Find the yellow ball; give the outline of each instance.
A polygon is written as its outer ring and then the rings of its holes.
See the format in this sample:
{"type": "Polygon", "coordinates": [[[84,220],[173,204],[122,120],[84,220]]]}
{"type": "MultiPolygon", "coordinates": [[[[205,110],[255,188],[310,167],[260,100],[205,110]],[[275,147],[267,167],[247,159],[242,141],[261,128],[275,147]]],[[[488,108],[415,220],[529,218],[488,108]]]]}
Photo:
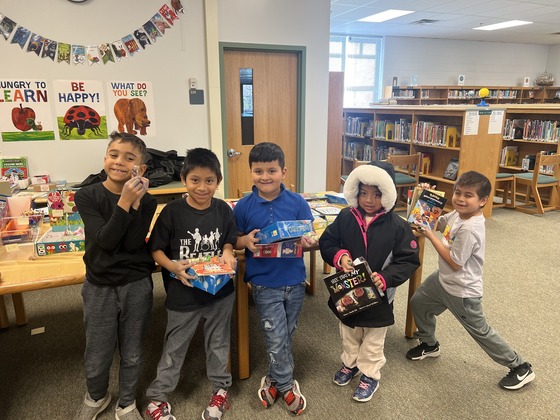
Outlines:
{"type": "Polygon", "coordinates": [[[489,90],[486,88],[481,88],[479,91],[479,95],[481,98],[485,98],[485,97],[489,96],[489,90]]]}

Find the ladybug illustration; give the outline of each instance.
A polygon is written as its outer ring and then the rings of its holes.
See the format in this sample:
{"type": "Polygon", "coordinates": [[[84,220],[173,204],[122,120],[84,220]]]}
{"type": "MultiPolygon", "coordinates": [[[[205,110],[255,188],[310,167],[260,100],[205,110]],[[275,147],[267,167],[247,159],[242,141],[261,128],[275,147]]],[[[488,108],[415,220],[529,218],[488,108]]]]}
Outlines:
{"type": "Polygon", "coordinates": [[[72,129],[76,128],[79,135],[84,135],[87,129],[90,129],[94,134],[99,135],[102,133],[99,127],[101,119],[97,111],[90,107],[83,105],[75,105],[68,109],[64,117],[64,122],[65,126],[62,133],[67,136],[71,133],[72,129]]]}

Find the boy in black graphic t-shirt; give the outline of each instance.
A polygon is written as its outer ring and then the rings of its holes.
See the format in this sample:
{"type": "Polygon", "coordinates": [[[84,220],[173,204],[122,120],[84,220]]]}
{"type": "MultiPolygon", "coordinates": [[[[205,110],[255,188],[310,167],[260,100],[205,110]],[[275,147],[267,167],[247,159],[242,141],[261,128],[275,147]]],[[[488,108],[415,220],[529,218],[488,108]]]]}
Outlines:
{"type": "Polygon", "coordinates": [[[167,395],[174,390],[180,378],[180,373],[189,344],[200,320],[203,319],[207,359],[207,376],[211,380],[213,396],[202,416],[206,419],[221,418],[222,414],[229,406],[227,389],[231,386],[232,377],[228,370],[228,361],[230,345],[230,325],[234,296],[233,281],[229,281],[214,295],[194,287],[189,283],[193,277],[186,274],[186,270],[201,257],[216,256],[223,258],[224,262],[234,268],[237,262],[233,251],[237,230],[233,213],[227,203],[213,197],[222,179],[220,164],[215,154],[208,149],[196,148],[188,151],[181,172],[181,178],[189,194],[184,198],[173,201],[166,205],[159,216],[151,234],[149,245],[154,259],[162,268],[162,274],[167,294],[166,304],[168,319],[163,352],[157,370],[157,376],[146,392],[150,401],[146,414],[154,419],[173,419],[167,395]]]}

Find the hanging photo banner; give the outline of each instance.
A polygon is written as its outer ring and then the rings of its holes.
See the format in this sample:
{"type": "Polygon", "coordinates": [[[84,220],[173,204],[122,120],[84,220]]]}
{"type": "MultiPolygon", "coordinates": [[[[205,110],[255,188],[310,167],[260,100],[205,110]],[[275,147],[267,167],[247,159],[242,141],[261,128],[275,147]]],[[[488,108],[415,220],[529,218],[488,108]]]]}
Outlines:
{"type": "Polygon", "coordinates": [[[59,135],[61,140],[75,140],[108,139],[108,134],[103,93],[103,85],[101,81],[79,80],[55,80],[53,83],[59,135]]]}
{"type": "Polygon", "coordinates": [[[23,49],[26,43],[30,36],[30,32],[29,30],[25,28],[20,26],[21,27],[18,27],[12,39],[11,43],[13,44],[17,44],[23,49]]]}
{"type": "Polygon", "coordinates": [[[124,132],[141,136],[156,136],[156,125],[154,119],[154,96],[151,82],[137,81],[112,81],[107,83],[107,92],[108,114],[107,123],[109,128],[109,132],[113,131],[124,132]]]}
{"type": "Polygon", "coordinates": [[[62,62],[75,65],[83,64],[87,61],[89,65],[95,64],[101,61],[105,64],[110,61],[114,62],[140,51],[148,45],[155,43],[157,38],[165,34],[165,30],[170,28],[174,25],[174,21],[179,19],[178,13],[185,13],[180,0],[171,0],[171,7],[165,3],[152,18],[131,34],[127,34],[117,41],[110,43],[101,43],[93,46],[75,45],[59,42],[31,32],[22,26],[18,27],[17,23],[0,13],[0,35],[7,41],[12,35],[11,44],[18,44],[23,50],[27,44],[26,52],[36,52],[38,57],[43,58],[47,57],[54,61],[56,56],[58,64],[62,62]],[[113,51],[110,55],[109,45],[113,51]]]}
{"type": "Polygon", "coordinates": [[[64,62],[68,64],[70,64],[71,45],[66,43],[58,43],[57,63],[58,62],[64,62]]]}
{"type": "Polygon", "coordinates": [[[0,32],[4,38],[6,40],[7,40],[17,25],[14,21],[5,16],[4,16],[0,22],[0,32]]]}
{"type": "Polygon", "coordinates": [[[8,80],[0,79],[0,129],[2,141],[7,142],[45,140],[55,140],[54,120],[51,109],[49,92],[45,80],[8,80]]]}

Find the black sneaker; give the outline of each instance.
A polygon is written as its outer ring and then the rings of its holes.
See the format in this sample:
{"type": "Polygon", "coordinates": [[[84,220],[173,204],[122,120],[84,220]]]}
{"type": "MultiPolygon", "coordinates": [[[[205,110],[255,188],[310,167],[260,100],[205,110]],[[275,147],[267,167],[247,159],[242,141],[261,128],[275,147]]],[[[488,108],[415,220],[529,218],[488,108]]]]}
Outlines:
{"type": "Polygon", "coordinates": [[[417,361],[422,360],[428,357],[438,357],[440,353],[439,342],[436,342],[435,345],[431,346],[423,342],[422,341],[419,345],[409,350],[406,354],[406,359],[417,361]]]}
{"type": "Polygon", "coordinates": [[[498,383],[502,388],[510,390],[517,390],[521,388],[531,382],[535,379],[535,373],[533,372],[531,364],[526,362],[514,368],[511,368],[509,373],[498,383]]]}

